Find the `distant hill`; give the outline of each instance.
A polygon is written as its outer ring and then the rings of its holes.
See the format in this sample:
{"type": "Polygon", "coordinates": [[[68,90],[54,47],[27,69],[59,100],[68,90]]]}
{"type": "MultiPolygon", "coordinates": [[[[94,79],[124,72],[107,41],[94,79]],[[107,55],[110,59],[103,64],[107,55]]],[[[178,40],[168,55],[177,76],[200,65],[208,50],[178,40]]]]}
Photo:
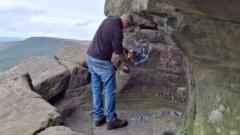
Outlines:
{"type": "Polygon", "coordinates": [[[19,41],[24,40],[24,38],[10,37],[0,37],[0,44],[2,42],[6,42],[19,41]]]}
{"type": "Polygon", "coordinates": [[[82,41],[71,39],[66,39],[58,38],[42,37],[30,37],[32,38],[28,38],[24,40],[16,41],[8,42],[0,43],[2,44],[17,45],[32,45],[34,44],[35,46],[40,45],[57,45],[76,44],[82,41]]]}
{"type": "Polygon", "coordinates": [[[47,56],[51,57],[61,48],[63,48],[72,45],[81,44],[81,45],[90,43],[90,41],[84,41],[69,39],[56,38],[44,37],[32,37],[25,40],[19,41],[10,42],[0,43],[0,72],[6,71],[8,69],[14,66],[21,60],[28,57],[35,56],[47,56]]]}

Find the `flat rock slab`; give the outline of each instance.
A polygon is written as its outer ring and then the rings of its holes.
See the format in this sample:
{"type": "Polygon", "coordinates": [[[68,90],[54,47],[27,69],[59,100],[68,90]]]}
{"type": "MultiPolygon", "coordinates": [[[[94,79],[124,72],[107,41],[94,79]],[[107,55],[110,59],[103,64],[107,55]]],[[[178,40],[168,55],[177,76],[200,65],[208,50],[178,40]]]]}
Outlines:
{"type": "Polygon", "coordinates": [[[149,121],[141,122],[138,121],[138,117],[143,115],[147,113],[148,114],[153,114],[157,112],[164,111],[173,111],[173,109],[156,109],[142,110],[130,109],[122,110],[118,110],[118,115],[120,118],[127,119],[129,124],[127,125],[129,126],[120,129],[112,130],[107,130],[106,128],[106,124],[100,127],[95,127],[91,116],[91,112],[90,110],[83,107],[84,108],[79,108],[79,110],[77,110],[69,117],[65,119],[64,125],[71,127],[74,131],[84,133],[82,134],[91,135],[166,135],[176,135],[179,130],[181,126],[183,120],[183,116],[168,116],[150,120],[149,121]]]}
{"type": "Polygon", "coordinates": [[[62,126],[52,126],[54,127],[50,127],[46,129],[38,134],[36,135],[81,135],[83,134],[77,133],[75,132],[70,129],[70,128],[62,126]]]}
{"type": "Polygon", "coordinates": [[[64,90],[66,89],[70,75],[70,73],[64,66],[60,65],[57,61],[46,56],[35,56],[37,57],[32,57],[25,60],[21,61],[20,66],[20,72],[27,73],[29,73],[32,80],[33,88],[34,86],[34,91],[41,95],[45,100],[48,100],[52,98],[60,93],[64,90]]]}
{"type": "Polygon", "coordinates": [[[7,74],[1,74],[0,77],[0,115],[0,135],[32,135],[45,128],[51,125],[57,125],[61,123],[61,118],[59,113],[57,113],[56,109],[44,100],[42,99],[40,95],[32,91],[31,90],[23,79],[13,72],[11,74],[10,72],[7,74]]]}

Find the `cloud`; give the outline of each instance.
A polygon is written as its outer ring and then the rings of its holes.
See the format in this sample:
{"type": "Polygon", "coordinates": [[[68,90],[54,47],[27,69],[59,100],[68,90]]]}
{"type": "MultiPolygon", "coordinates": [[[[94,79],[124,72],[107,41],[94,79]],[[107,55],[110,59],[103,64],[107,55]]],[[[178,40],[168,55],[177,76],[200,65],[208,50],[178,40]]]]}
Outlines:
{"type": "Polygon", "coordinates": [[[27,8],[19,7],[17,8],[5,9],[1,9],[0,12],[0,26],[3,27],[8,30],[13,30],[17,29],[17,27],[23,23],[27,22],[30,18],[38,15],[42,13],[43,12],[27,8]]]}
{"type": "Polygon", "coordinates": [[[67,0],[36,0],[32,1],[26,0],[19,0],[19,2],[12,2],[16,0],[0,0],[0,30],[0,36],[19,37],[42,36],[58,36],[66,38],[91,39],[101,22],[105,17],[103,13],[104,0],[97,0],[85,1],[71,0],[65,1],[67,0]]]}

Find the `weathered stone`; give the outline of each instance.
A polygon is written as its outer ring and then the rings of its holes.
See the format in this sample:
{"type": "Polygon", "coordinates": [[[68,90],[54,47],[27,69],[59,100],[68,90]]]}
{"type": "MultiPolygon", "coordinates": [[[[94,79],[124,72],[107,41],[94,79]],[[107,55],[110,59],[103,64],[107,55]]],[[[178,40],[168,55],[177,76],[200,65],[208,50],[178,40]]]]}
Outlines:
{"type": "Polygon", "coordinates": [[[20,74],[23,73],[29,73],[32,80],[32,83],[34,88],[33,90],[39,94],[45,99],[48,100],[56,96],[65,90],[68,84],[69,79],[70,75],[69,71],[66,68],[59,64],[53,59],[51,59],[45,56],[37,56],[21,61],[20,64],[20,74]]]}
{"type": "Polygon", "coordinates": [[[69,91],[69,90],[73,90],[78,88],[89,83],[90,81],[90,75],[87,68],[83,67],[83,66],[73,62],[67,61],[60,61],[62,65],[68,69],[71,75],[70,76],[69,83],[68,81],[68,86],[66,91],[66,95],[69,91]]]}
{"type": "Polygon", "coordinates": [[[233,130],[239,132],[239,123],[235,119],[238,114],[240,110],[239,105],[239,100],[240,96],[239,91],[240,86],[238,82],[240,78],[239,77],[239,69],[223,68],[215,68],[217,67],[211,68],[196,64],[191,63],[191,69],[193,74],[191,75],[195,81],[195,84],[193,88],[194,92],[196,95],[196,99],[190,104],[195,104],[194,108],[190,109],[191,111],[197,113],[192,117],[187,117],[186,125],[185,129],[181,134],[192,134],[196,135],[200,134],[209,135],[216,134],[223,135],[228,134],[233,130]]]}
{"type": "Polygon", "coordinates": [[[145,14],[142,14],[138,13],[140,14],[134,13],[136,14],[132,14],[133,18],[133,23],[135,26],[139,26],[141,28],[152,29],[156,30],[157,28],[157,24],[154,22],[153,17],[145,14]]]}
{"type": "Polygon", "coordinates": [[[78,107],[79,106],[85,104],[91,104],[92,100],[91,90],[91,86],[89,85],[85,85],[78,88],[69,90],[65,93],[64,97],[61,98],[61,100],[59,100],[53,104],[58,110],[58,112],[60,112],[63,118],[64,118],[71,115],[78,107]]]}
{"type": "Polygon", "coordinates": [[[159,42],[165,43],[164,38],[164,36],[157,30],[142,29],[138,31],[136,31],[136,39],[147,39],[150,41],[148,42],[157,43],[161,43],[159,42]]]}
{"type": "Polygon", "coordinates": [[[155,0],[149,0],[148,9],[149,10],[152,12],[161,13],[166,13],[166,11],[168,11],[170,6],[174,9],[178,9],[188,13],[202,15],[208,17],[220,18],[221,19],[236,21],[240,21],[239,17],[240,13],[239,10],[240,12],[239,5],[240,7],[240,2],[235,0],[226,1],[224,0],[211,0],[207,2],[204,2],[200,0],[167,0],[163,1],[155,0]]]}
{"type": "Polygon", "coordinates": [[[236,68],[240,67],[240,60],[239,62],[240,54],[240,48],[238,47],[240,36],[239,37],[240,29],[240,25],[234,24],[230,22],[221,21],[203,18],[204,17],[190,16],[186,15],[184,21],[178,29],[174,34],[174,38],[177,44],[188,57],[199,63],[210,66],[229,67],[236,68]]]}
{"type": "Polygon", "coordinates": [[[201,16],[191,15],[185,15],[184,20],[173,35],[177,44],[193,64],[194,68],[190,67],[189,70],[192,75],[192,79],[196,81],[192,87],[194,93],[197,93],[195,99],[190,101],[192,105],[188,107],[189,112],[187,117],[185,129],[183,133],[190,134],[202,134],[206,135],[219,134],[229,134],[229,130],[240,125],[231,121],[235,116],[235,112],[239,112],[239,107],[235,105],[239,96],[239,92],[235,89],[239,86],[234,83],[240,79],[235,76],[240,76],[238,71],[240,67],[239,61],[240,55],[240,49],[238,46],[240,29],[238,24],[227,21],[205,18],[201,16]],[[214,99],[218,100],[222,100],[223,103],[215,103],[214,99]],[[192,118],[192,112],[197,112],[196,115],[192,118]],[[226,107],[229,107],[225,112],[225,109],[226,107]],[[211,90],[208,92],[204,91],[206,90],[211,90]],[[230,127],[228,123],[232,123],[230,127]],[[226,112],[227,116],[224,115],[226,112]],[[235,110],[234,112],[230,110],[235,110]]]}
{"type": "Polygon", "coordinates": [[[62,126],[52,126],[54,127],[50,127],[46,129],[38,134],[36,135],[81,135],[83,134],[77,133],[75,132],[70,129],[70,128],[62,126]]]}
{"type": "Polygon", "coordinates": [[[83,66],[85,65],[85,61],[87,54],[87,52],[86,54],[88,47],[89,49],[90,42],[86,42],[86,44],[84,44],[76,45],[64,48],[59,50],[55,56],[55,57],[61,61],[67,61],[79,64],[79,65],[83,65],[83,66]]]}
{"type": "Polygon", "coordinates": [[[121,0],[117,1],[113,0],[106,0],[105,7],[105,15],[110,16],[116,16],[120,15],[125,12],[144,12],[156,14],[160,15],[165,14],[175,14],[176,11],[182,11],[185,13],[195,14],[204,16],[209,17],[217,18],[236,22],[240,22],[239,15],[240,15],[240,11],[239,6],[240,6],[240,2],[233,0],[228,1],[222,0],[211,0],[207,2],[204,2],[200,0],[161,0],[163,1],[155,0],[121,0]]]}
{"type": "Polygon", "coordinates": [[[129,11],[133,12],[142,11],[146,10],[148,6],[148,0],[117,0],[119,1],[111,0],[106,0],[105,3],[105,15],[110,16],[118,16],[125,12],[129,12],[129,11]]]}
{"type": "Polygon", "coordinates": [[[57,52],[56,58],[59,63],[65,67],[70,71],[71,75],[65,95],[67,97],[69,97],[73,91],[74,91],[84,85],[88,84],[90,81],[90,75],[86,66],[85,63],[87,48],[88,50],[89,45],[82,44],[84,45],[77,45],[61,49],[58,53],[57,52]]]}
{"type": "Polygon", "coordinates": [[[57,125],[63,123],[59,113],[57,113],[55,108],[41,98],[41,96],[31,90],[27,78],[23,77],[19,77],[18,75],[13,72],[12,71],[12,75],[9,71],[8,73],[1,74],[0,79],[0,95],[1,93],[0,102],[0,134],[3,135],[31,135],[35,134],[39,131],[51,125],[57,125]]]}
{"type": "Polygon", "coordinates": [[[86,60],[87,53],[86,53],[90,43],[85,43],[87,44],[77,45],[61,49],[56,55],[56,58],[58,61],[60,63],[70,71],[71,75],[71,77],[69,81],[68,90],[78,88],[81,86],[86,84],[89,83],[89,77],[90,77],[85,60],[86,60]]]}
{"type": "MultiPolygon", "coordinates": [[[[236,105],[239,104],[239,87],[237,83],[239,80],[239,70],[240,66],[239,62],[240,54],[240,49],[238,44],[240,39],[239,35],[240,31],[239,18],[240,14],[239,10],[240,2],[232,0],[228,1],[220,0],[212,0],[205,2],[198,0],[167,0],[162,1],[158,0],[146,0],[144,8],[138,9],[133,5],[133,1],[122,0],[115,4],[113,0],[106,0],[105,14],[109,16],[117,16],[123,14],[121,13],[132,11],[144,14],[147,16],[154,16],[153,20],[158,26],[158,30],[163,31],[166,39],[172,39],[168,37],[171,34],[174,40],[169,40],[168,45],[179,48],[179,55],[183,54],[188,62],[187,72],[189,93],[188,106],[186,109],[186,118],[185,127],[182,134],[187,135],[212,135],[217,134],[221,135],[230,134],[240,134],[239,122],[236,122],[236,117],[239,116],[239,107],[236,105]]],[[[174,59],[170,58],[167,61],[159,59],[154,60],[150,58],[155,57],[162,54],[155,50],[150,57],[146,64],[145,68],[149,67],[154,68],[161,69],[165,66],[160,66],[160,63],[176,63],[174,59]]],[[[152,38],[151,33],[139,38],[152,38]]],[[[143,79],[139,79],[141,84],[148,82],[143,79]]],[[[159,51],[165,54],[169,55],[168,51],[159,51]]],[[[130,83],[129,88],[134,87],[134,83],[130,83]]],[[[171,69],[171,66],[166,66],[166,69],[171,69]]],[[[157,70],[152,70],[156,74],[157,70]]],[[[157,80],[162,80],[160,76],[157,80]]],[[[136,77],[137,79],[141,77],[136,77]]]]}
{"type": "MultiPolygon", "coordinates": [[[[162,43],[157,44],[149,43],[151,50],[150,48],[149,58],[144,62],[137,65],[131,66],[131,70],[129,74],[122,72],[121,70],[117,72],[116,77],[118,89],[120,93],[119,95],[123,94],[126,96],[121,96],[121,98],[128,98],[128,100],[131,100],[131,95],[138,99],[154,97],[153,99],[161,100],[173,101],[175,104],[178,100],[178,103],[182,104],[186,103],[187,96],[187,92],[180,92],[179,87],[185,87],[187,83],[186,80],[186,71],[185,73],[186,64],[185,64],[181,53],[179,53],[179,50],[175,48],[171,45],[161,44],[162,43]]],[[[126,45],[127,49],[128,47],[133,44],[126,45]]],[[[135,39],[137,43],[137,41],[139,40],[135,39]]],[[[149,38],[143,38],[148,39],[149,38]]]]}

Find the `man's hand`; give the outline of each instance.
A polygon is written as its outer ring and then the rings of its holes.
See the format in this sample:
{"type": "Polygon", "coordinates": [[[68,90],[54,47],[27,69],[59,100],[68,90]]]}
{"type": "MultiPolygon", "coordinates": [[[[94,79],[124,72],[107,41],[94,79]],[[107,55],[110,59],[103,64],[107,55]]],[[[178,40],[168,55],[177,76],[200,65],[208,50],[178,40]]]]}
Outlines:
{"type": "Polygon", "coordinates": [[[121,55],[116,55],[123,65],[128,66],[130,65],[130,60],[129,62],[124,54],[121,55]]]}
{"type": "Polygon", "coordinates": [[[119,60],[120,60],[122,65],[123,65],[123,69],[122,69],[125,73],[129,73],[130,71],[130,67],[129,69],[130,62],[127,58],[127,54],[124,54],[120,55],[116,55],[119,60]]]}
{"type": "Polygon", "coordinates": [[[124,65],[123,70],[125,73],[129,73],[130,71],[130,70],[129,66],[124,65]]]}

